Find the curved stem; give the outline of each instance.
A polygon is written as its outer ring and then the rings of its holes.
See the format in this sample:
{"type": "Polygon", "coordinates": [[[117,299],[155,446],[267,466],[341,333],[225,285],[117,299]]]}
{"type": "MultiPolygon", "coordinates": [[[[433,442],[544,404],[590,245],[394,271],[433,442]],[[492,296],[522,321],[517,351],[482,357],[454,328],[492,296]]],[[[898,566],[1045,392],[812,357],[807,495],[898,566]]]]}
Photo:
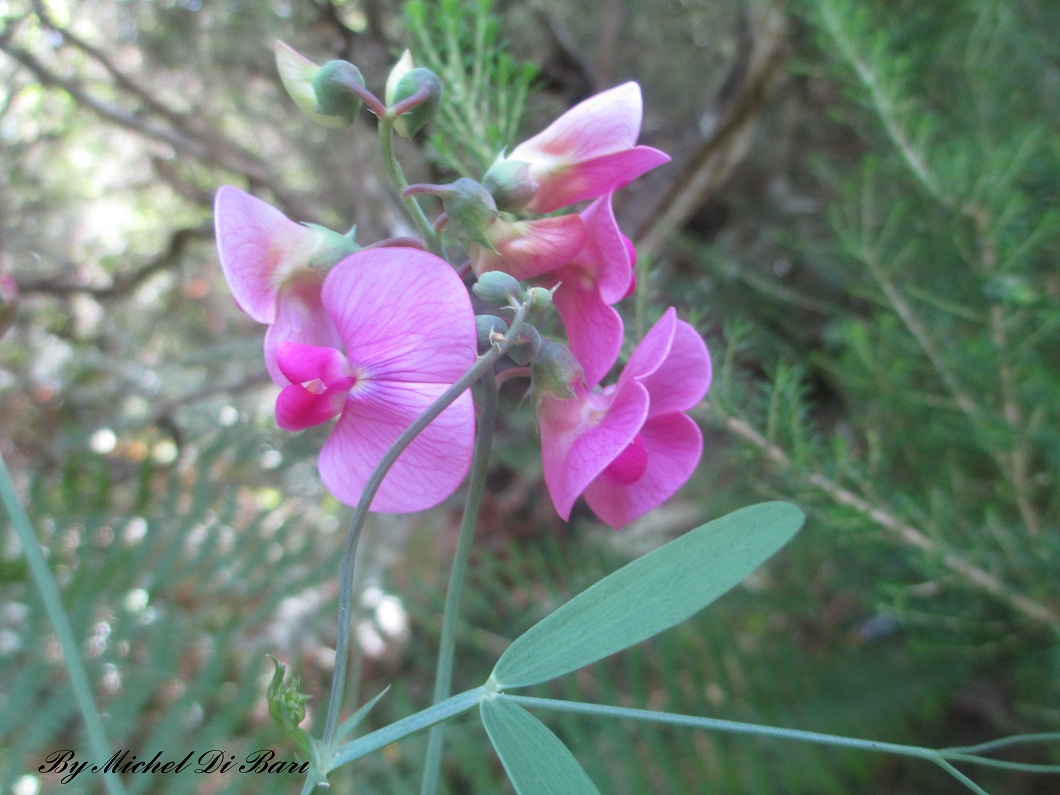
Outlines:
{"type": "Polygon", "coordinates": [[[421,431],[465,391],[485,374],[511,347],[523,324],[529,308],[525,305],[518,305],[515,317],[503,342],[478,358],[475,364],[404,431],[386,453],[369,478],[351,519],[340,575],[339,612],[335,663],[322,744],[324,757],[334,742],[344,693],[349,652],[355,559],[358,539],[372,501],[388,471],[403,451],[421,431]]]}
{"type": "MultiPolygon", "coordinates": [[[[456,633],[460,604],[467,568],[483,496],[498,404],[498,383],[491,368],[485,372],[480,382],[482,389],[482,405],[478,426],[464,513],[447,592],[434,690],[434,702],[439,703],[448,698],[451,692],[456,633]]],[[[429,737],[420,795],[433,795],[437,790],[444,739],[444,724],[439,723],[432,728],[429,737]]]]}
{"type": "MultiPolygon", "coordinates": [[[[81,713],[92,751],[96,758],[104,760],[111,755],[100,715],[95,704],[92,691],[67,614],[64,610],[58,588],[42,552],[31,522],[16,493],[12,479],[2,455],[0,455],[0,497],[12,522],[27,562],[34,584],[59,643],[76,702],[81,713]]],[[[124,795],[125,791],[119,776],[103,776],[105,788],[112,795],[124,795]]]]}
{"type": "MultiPolygon", "coordinates": [[[[386,172],[402,195],[409,185],[394,151],[394,138],[393,119],[388,114],[380,117],[378,129],[380,149],[386,172]]],[[[427,244],[428,249],[433,253],[444,258],[444,253],[439,236],[425,215],[415,196],[402,196],[408,212],[427,244]]]]}

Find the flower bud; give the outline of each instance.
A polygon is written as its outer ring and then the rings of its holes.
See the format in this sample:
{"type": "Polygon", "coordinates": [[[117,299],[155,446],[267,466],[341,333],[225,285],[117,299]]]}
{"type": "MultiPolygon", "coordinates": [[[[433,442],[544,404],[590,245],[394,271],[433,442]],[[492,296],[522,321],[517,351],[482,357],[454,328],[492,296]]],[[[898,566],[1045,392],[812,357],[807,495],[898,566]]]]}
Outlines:
{"type": "Polygon", "coordinates": [[[576,397],[574,385],[577,381],[584,378],[582,367],[567,346],[550,340],[543,340],[541,350],[531,364],[531,370],[535,399],[539,401],[545,394],[565,399],[576,397]]]}
{"type": "Polygon", "coordinates": [[[507,307],[519,302],[523,293],[523,288],[519,281],[512,276],[501,271],[491,271],[480,275],[472,288],[473,292],[488,303],[500,307],[507,307]]]}
{"type": "Polygon", "coordinates": [[[385,89],[384,98],[385,104],[389,107],[396,103],[395,92],[398,84],[402,77],[414,68],[414,64],[411,52],[407,48],[399,59],[395,64],[388,76],[385,89]]]}
{"type": "Polygon", "coordinates": [[[532,287],[527,290],[524,295],[524,299],[528,302],[529,309],[533,311],[542,311],[553,305],[553,295],[560,285],[559,283],[550,289],[541,287],[532,287]]]}
{"type": "Polygon", "coordinates": [[[535,327],[525,323],[518,333],[513,344],[508,350],[508,356],[518,364],[524,366],[534,361],[542,351],[543,343],[542,337],[535,327]]]}
{"type": "Polygon", "coordinates": [[[275,46],[277,68],[286,91],[298,108],[308,115],[315,122],[328,128],[343,128],[349,126],[347,122],[341,118],[327,115],[317,112],[317,97],[313,87],[313,79],[320,70],[320,66],[305,57],[284,43],[277,40],[275,46]]]}
{"type": "Polygon", "coordinates": [[[523,161],[506,159],[502,157],[498,157],[483,177],[483,185],[493,197],[498,208],[504,211],[514,212],[520,210],[528,204],[538,187],[538,183],[531,178],[529,172],[529,164],[523,161]]]}
{"type": "Polygon", "coordinates": [[[474,242],[492,251],[493,247],[486,234],[486,230],[500,217],[492,195],[480,184],[470,178],[460,178],[446,188],[444,192],[438,192],[448,217],[450,229],[464,242],[474,242]]]}
{"type": "Polygon", "coordinates": [[[419,92],[426,92],[426,98],[397,118],[394,124],[395,131],[403,137],[411,139],[415,135],[435,116],[441,104],[442,84],[438,76],[429,69],[419,67],[406,72],[396,84],[392,106],[401,102],[419,92]]]}
{"type": "Polygon", "coordinates": [[[488,351],[495,343],[495,338],[499,335],[503,336],[508,331],[508,325],[503,319],[493,315],[479,315],[475,317],[476,324],[478,348],[479,353],[488,351]]]}
{"type": "Polygon", "coordinates": [[[363,87],[365,82],[360,70],[351,63],[341,60],[331,60],[317,71],[312,80],[312,85],[316,98],[316,112],[323,115],[340,119],[348,126],[352,124],[363,103],[360,97],[350,91],[349,86],[354,84],[363,87]]]}

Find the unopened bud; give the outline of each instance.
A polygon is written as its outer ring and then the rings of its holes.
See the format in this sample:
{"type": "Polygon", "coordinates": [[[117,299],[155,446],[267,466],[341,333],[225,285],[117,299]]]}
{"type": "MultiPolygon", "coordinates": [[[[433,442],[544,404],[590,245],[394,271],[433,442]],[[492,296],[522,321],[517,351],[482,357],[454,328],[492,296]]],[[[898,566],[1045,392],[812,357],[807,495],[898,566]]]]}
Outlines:
{"type": "Polygon", "coordinates": [[[395,119],[394,130],[403,137],[412,138],[429,122],[434,118],[441,104],[442,84],[438,76],[429,69],[419,67],[406,72],[396,84],[392,106],[421,92],[425,93],[427,97],[395,119]]]}
{"type": "Polygon", "coordinates": [[[530,310],[535,311],[541,311],[546,309],[552,305],[553,301],[553,294],[560,284],[558,284],[550,289],[542,287],[532,287],[526,290],[524,295],[524,299],[528,304],[530,310]]]}
{"type": "Polygon", "coordinates": [[[518,364],[524,366],[534,361],[542,351],[543,343],[542,337],[535,327],[525,323],[516,335],[514,343],[508,350],[509,357],[518,364]]]}
{"type": "Polygon", "coordinates": [[[312,79],[312,85],[316,98],[318,113],[343,120],[347,126],[352,124],[363,103],[358,95],[350,91],[349,86],[353,85],[364,86],[365,82],[360,70],[353,64],[343,60],[333,60],[323,65],[312,79]]]}
{"type": "Polygon", "coordinates": [[[328,128],[342,128],[350,125],[342,118],[323,114],[318,111],[317,96],[313,86],[313,81],[321,67],[281,41],[275,41],[275,52],[277,68],[285,89],[296,105],[315,122],[328,128]]]}
{"type": "Polygon", "coordinates": [[[491,315],[479,315],[475,317],[477,334],[478,352],[486,352],[508,331],[508,324],[501,318],[491,315]]]}
{"type": "Polygon", "coordinates": [[[529,176],[529,164],[523,161],[506,159],[499,157],[487,171],[483,178],[483,185],[493,197],[498,208],[504,211],[515,212],[526,206],[538,188],[538,183],[529,176]]]}
{"type": "Polygon", "coordinates": [[[437,193],[442,199],[444,208],[449,219],[449,227],[458,238],[465,242],[473,242],[493,251],[493,247],[485,231],[500,217],[496,205],[492,197],[481,184],[469,178],[460,178],[437,193]]]}
{"type": "Polygon", "coordinates": [[[523,288],[519,281],[512,276],[501,271],[490,271],[479,276],[472,289],[477,295],[489,304],[500,307],[510,306],[519,301],[523,293],[523,288]]]}
{"type": "Polygon", "coordinates": [[[574,384],[580,379],[584,379],[583,369],[567,346],[550,340],[544,340],[540,352],[531,364],[534,395],[539,401],[545,394],[566,399],[575,397],[574,384]]]}

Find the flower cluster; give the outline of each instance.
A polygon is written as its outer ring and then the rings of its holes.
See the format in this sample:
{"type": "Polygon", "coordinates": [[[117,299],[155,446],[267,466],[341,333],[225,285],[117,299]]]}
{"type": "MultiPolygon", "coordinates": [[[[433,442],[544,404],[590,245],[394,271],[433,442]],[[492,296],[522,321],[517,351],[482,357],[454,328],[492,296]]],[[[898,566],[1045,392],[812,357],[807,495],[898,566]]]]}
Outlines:
{"type": "MultiPolygon", "coordinates": [[[[472,271],[484,287],[496,270],[541,288],[521,295],[551,296],[567,342],[538,341],[529,355],[546,483],[557,510],[565,520],[580,495],[604,522],[619,528],[669,498],[692,474],[703,450],[700,431],[686,413],[704,397],[712,373],[703,339],[670,308],[641,342],[614,384],[600,386],[618,359],[624,337],[622,318],[613,306],[634,290],[634,246],[618,227],[612,207],[613,192],[670,159],[658,150],[638,144],[642,113],[640,87],[629,82],[581,102],[537,135],[499,156],[479,182],[464,179],[442,186],[418,185],[404,191],[407,202],[420,192],[439,195],[446,211],[418,247],[385,242],[363,249],[348,235],[291,221],[278,210],[234,186],[217,192],[215,219],[221,265],[238,305],[254,320],[266,324],[265,365],[277,385],[276,420],[283,429],[300,430],[338,418],[322,450],[318,464],[324,484],[343,502],[357,503],[373,470],[400,434],[473,366],[476,356],[476,321],[468,292],[457,270],[429,249],[441,253],[434,230],[444,228],[465,246],[472,271]]],[[[394,131],[411,136],[428,121],[441,96],[437,77],[403,58],[388,82],[386,105],[368,92],[356,68],[338,61],[319,67],[281,44],[276,51],[285,85],[301,108],[329,127],[348,124],[363,103],[394,131]]],[[[373,511],[418,511],[439,503],[458,487],[468,470],[474,434],[474,406],[465,390],[400,455],[370,504],[373,511]]],[[[499,302],[504,310],[517,306],[520,286],[499,302]]]]}

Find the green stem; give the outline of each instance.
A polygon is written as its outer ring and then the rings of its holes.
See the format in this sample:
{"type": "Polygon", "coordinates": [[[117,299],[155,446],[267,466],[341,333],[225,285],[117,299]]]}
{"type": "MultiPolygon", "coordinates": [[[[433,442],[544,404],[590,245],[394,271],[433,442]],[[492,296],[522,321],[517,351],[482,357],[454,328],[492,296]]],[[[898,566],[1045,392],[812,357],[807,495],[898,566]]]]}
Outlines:
{"type": "MultiPolygon", "coordinates": [[[[463,519],[447,591],[434,691],[434,702],[439,703],[448,698],[451,692],[456,633],[461,599],[471,550],[483,496],[498,404],[498,385],[492,370],[488,370],[481,379],[482,393],[482,406],[480,414],[463,519]]],[[[437,792],[444,738],[444,724],[440,723],[432,728],[429,737],[420,795],[433,795],[437,792]]]]}
{"type": "MultiPolygon", "coordinates": [[[[407,189],[409,185],[394,151],[394,135],[393,120],[385,115],[379,119],[378,131],[380,148],[386,172],[401,194],[407,189]]],[[[433,226],[426,217],[415,196],[402,197],[409,214],[432,253],[444,258],[444,253],[439,236],[433,226]]]]}
{"type": "MultiPolygon", "coordinates": [[[[62,603],[58,588],[45,559],[29,518],[17,496],[11,475],[1,454],[0,456],[0,496],[14,527],[28,564],[30,573],[61,648],[73,691],[85,725],[94,757],[103,760],[108,759],[111,755],[100,715],[96,708],[90,683],[78,650],[78,646],[62,603]]],[[[118,776],[104,776],[104,784],[110,795],[124,795],[125,790],[118,776]]]]}
{"type": "Polygon", "coordinates": [[[329,771],[361,758],[390,744],[477,706],[486,694],[486,687],[479,687],[448,698],[441,702],[337,748],[329,763],[329,771]]]}
{"type": "Polygon", "coordinates": [[[529,308],[525,305],[519,305],[512,323],[503,342],[478,358],[475,364],[402,433],[386,453],[369,478],[352,517],[343,558],[340,576],[339,611],[335,664],[323,737],[321,742],[324,756],[334,742],[345,688],[350,639],[350,621],[352,610],[354,571],[357,542],[373,498],[390,468],[404,450],[420,432],[473,384],[492,368],[514,343],[525,320],[529,308]]]}

